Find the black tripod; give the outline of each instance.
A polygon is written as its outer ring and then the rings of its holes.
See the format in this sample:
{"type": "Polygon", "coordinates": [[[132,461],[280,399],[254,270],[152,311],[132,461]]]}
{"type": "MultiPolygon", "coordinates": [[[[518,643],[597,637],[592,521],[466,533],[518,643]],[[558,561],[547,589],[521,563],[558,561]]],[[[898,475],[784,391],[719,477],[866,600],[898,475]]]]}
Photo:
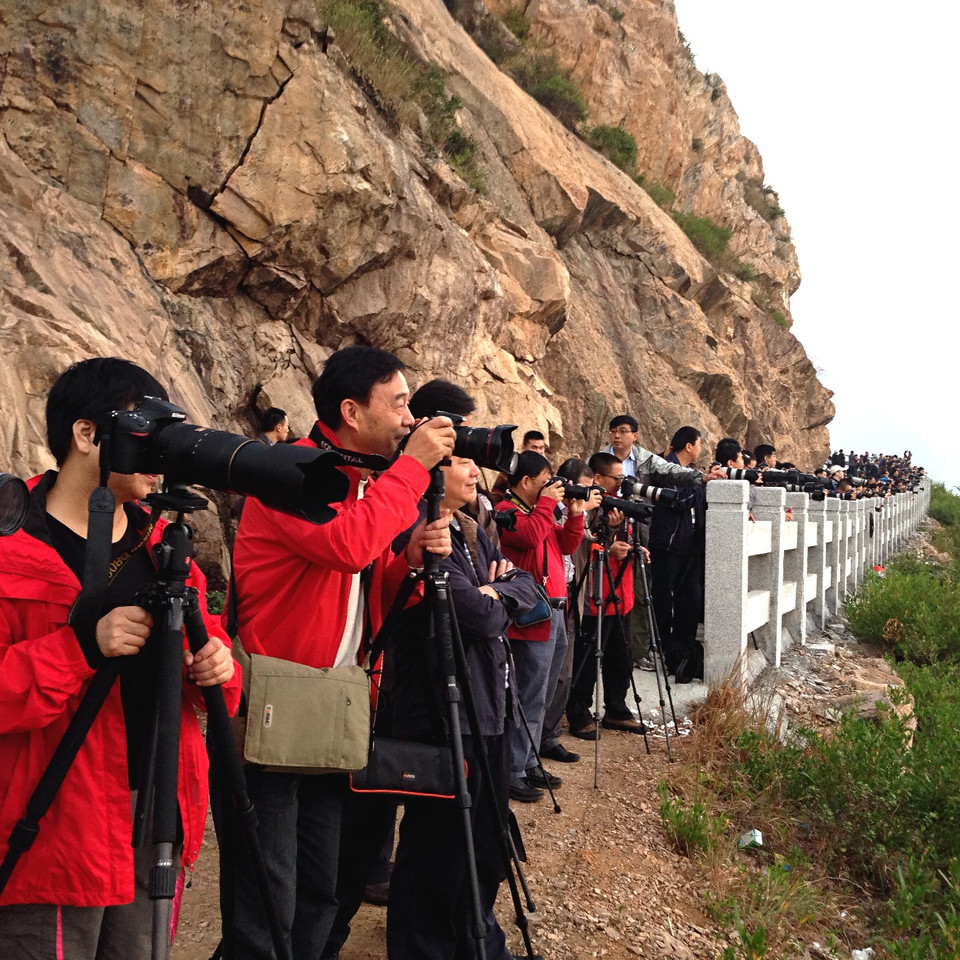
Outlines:
{"type": "MultiPolygon", "coordinates": [[[[154,617],[151,645],[157,652],[157,680],[154,692],[154,721],[141,775],[134,829],[134,845],[142,845],[147,804],[153,801],[153,837],[157,858],[149,880],[149,896],[154,902],[152,958],[166,960],[170,950],[170,923],[179,867],[175,860],[178,829],[177,789],[182,681],[182,638],[185,627],[191,650],[196,653],[208,642],[196,589],[187,586],[193,554],[193,531],[184,521],[185,514],[204,508],[207,501],[182,487],[174,487],[163,494],[149,496],[155,522],[162,510],[175,510],[177,519],[167,525],[156,551],[158,582],[138,598],[154,617]]],[[[48,810],[119,674],[119,658],[113,658],[95,675],[27,806],[27,811],[11,835],[8,854],[0,868],[0,890],[6,884],[20,856],[28,851],[39,830],[39,821],[48,810]]],[[[290,960],[270,893],[255,830],[256,817],[249,797],[220,686],[201,688],[208,715],[208,737],[216,741],[218,754],[228,759],[223,763],[258,871],[277,958],[290,960]]],[[[106,473],[90,500],[90,522],[83,580],[95,585],[81,593],[83,616],[97,622],[107,577],[114,497],[105,486],[106,473]]]]}
{"type": "MultiPolygon", "coordinates": [[[[446,708],[447,727],[454,768],[457,803],[461,811],[463,835],[471,902],[472,930],[478,960],[485,957],[486,918],[481,903],[471,816],[472,801],[467,784],[459,706],[463,702],[481,773],[481,780],[489,795],[494,816],[496,840],[503,860],[517,925],[530,960],[535,956],[530,938],[527,915],[536,909],[525,882],[520,864],[522,847],[519,837],[510,832],[498,804],[492,771],[471,690],[468,665],[456,617],[448,574],[440,570],[439,555],[424,552],[424,578],[427,621],[424,643],[438,651],[446,708]],[[526,912],[520,894],[520,884],[526,899],[526,912]]],[[[431,481],[426,495],[428,523],[438,519],[444,494],[444,474],[438,465],[431,472],[431,481]]]]}
{"type": "Polygon", "coordinates": [[[665,692],[669,706],[675,734],[679,732],[672,696],[668,670],[660,641],[659,630],[654,611],[646,569],[646,561],[638,549],[634,556],[635,568],[639,570],[642,590],[641,605],[645,607],[647,614],[650,639],[649,646],[651,660],[653,664],[658,693],[658,700],[664,724],[664,734],[669,762],[674,761],[664,696],[665,692]]]}

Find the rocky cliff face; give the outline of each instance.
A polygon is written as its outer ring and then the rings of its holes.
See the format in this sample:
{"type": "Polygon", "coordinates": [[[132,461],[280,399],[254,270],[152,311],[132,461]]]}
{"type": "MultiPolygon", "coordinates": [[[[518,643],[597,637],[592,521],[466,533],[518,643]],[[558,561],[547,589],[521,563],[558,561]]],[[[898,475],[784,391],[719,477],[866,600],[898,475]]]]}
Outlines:
{"type": "MultiPolygon", "coordinates": [[[[422,123],[401,122],[338,45],[323,0],[262,0],[258,4],[119,0],[7,0],[0,11],[0,322],[3,467],[24,473],[50,465],[43,438],[43,398],[54,376],[70,361],[96,354],[128,355],[157,373],[196,422],[248,432],[247,397],[262,382],[266,401],[289,410],[297,432],[310,428],[309,383],[332,348],[359,340],[394,350],[408,363],[414,384],[439,374],[460,382],[479,397],[481,422],[511,422],[548,431],[555,457],[595,450],[611,413],[635,412],[646,443],[658,450],[681,423],[700,425],[710,444],[725,434],[772,442],[797,463],[808,464],[826,451],[832,406],[799,342],[785,328],[799,273],[787,225],[763,190],[758,150],[742,136],[720,80],[697,73],[681,43],[670,0],[635,0],[618,12],[610,3],[534,0],[525,11],[533,42],[580,80],[593,123],[620,124],[638,139],[638,170],[676,192],[676,206],[732,228],[731,251],[754,267],[749,282],[701,256],[669,215],[631,178],[585,144],[493,64],[440,0],[398,0],[388,26],[412,54],[440,68],[447,91],[460,99],[456,125],[475,143],[486,194],[473,191],[428,143],[422,123]]],[[[460,18],[466,24],[505,10],[491,1],[488,11],[475,2],[460,18]]]]}

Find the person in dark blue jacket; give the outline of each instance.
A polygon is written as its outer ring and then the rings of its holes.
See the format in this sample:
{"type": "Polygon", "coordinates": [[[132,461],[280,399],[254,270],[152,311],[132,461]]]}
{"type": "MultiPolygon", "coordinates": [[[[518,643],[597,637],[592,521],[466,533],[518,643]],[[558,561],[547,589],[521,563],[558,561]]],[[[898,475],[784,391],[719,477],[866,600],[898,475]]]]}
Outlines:
{"type": "MultiPolygon", "coordinates": [[[[703,603],[703,568],[705,549],[706,486],[676,487],[676,498],[668,504],[661,498],[654,507],[651,522],[649,545],[652,577],[651,596],[668,671],[675,674],[677,684],[703,678],[703,648],[696,636],[703,603]]],[[[675,433],[666,459],[687,467],[696,461],[701,451],[701,434],[692,426],[683,426],[675,433]]]]}
{"type": "MultiPolygon", "coordinates": [[[[481,780],[477,751],[462,704],[460,709],[481,903],[487,918],[486,957],[490,960],[512,960],[502,931],[492,912],[499,885],[506,873],[497,834],[496,807],[505,823],[508,811],[509,756],[506,732],[510,729],[506,629],[513,618],[533,608],[538,599],[532,575],[512,568],[472,517],[460,508],[476,500],[479,470],[471,459],[455,457],[443,469],[445,484],[444,508],[454,512],[451,521],[452,552],[440,565],[449,577],[450,591],[466,657],[470,687],[493,776],[493,794],[481,780]]],[[[388,960],[447,960],[472,955],[470,893],[460,808],[455,800],[408,798],[405,803],[389,896],[387,923],[388,960]]],[[[412,629],[401,638],[395,650],[388,708],[393,737],[430,741],[444,739],[443,679],[436,651],[424,648],[422,632],[412,629]]]]}

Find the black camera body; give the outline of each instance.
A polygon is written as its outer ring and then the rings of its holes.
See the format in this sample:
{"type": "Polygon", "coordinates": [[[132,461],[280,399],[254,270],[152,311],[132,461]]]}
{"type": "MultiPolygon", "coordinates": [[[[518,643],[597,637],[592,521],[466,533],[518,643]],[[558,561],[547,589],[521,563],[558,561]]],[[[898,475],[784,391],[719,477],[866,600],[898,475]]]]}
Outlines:
{"type": "Polygon", "coordinates": [[[553,476],[547,483],[547,485],[556,484],[562,484],[564,499],[568,499],[585,501],[589,499],[593,491],[598,491],[603,495],[604,489],[598,485],[592,485],[588,486],[579,484],[570,483],[563,478],[558,476],[553,476]]]}

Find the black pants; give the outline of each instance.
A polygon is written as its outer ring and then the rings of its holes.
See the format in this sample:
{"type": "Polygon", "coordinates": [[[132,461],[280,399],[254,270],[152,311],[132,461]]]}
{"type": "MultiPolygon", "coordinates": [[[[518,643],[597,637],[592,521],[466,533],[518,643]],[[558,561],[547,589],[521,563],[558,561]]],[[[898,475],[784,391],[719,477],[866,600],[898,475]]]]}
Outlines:
{"type": "Polygon", "coordinates": [[[695,655],[697,644],[696,635],[703,602],[702,554],[696,549],[689,555],[682,555],[663,550],[651,549],[651,570],[652,574],[651,593],[654,612],[660,634],[662,650],[669,670],[673,673],[681,660],[695,655]]]}
{"type": "Polygon", "coordinates": [[[386,860],[390,859],[398,804],[391,796],[369,796],[348,791],[345,796],[341,826],[341,840],[336,893],[339,908],[320,960],[335,960],[350,933],[350,923],[361,905],[365,889],[377,864],[381,861],[384,849],[389,843],[390,849],[386,854],[386,860]]]}
{"type": "MultiPolygon", "coordinates": [[[[602,637],[603,655],[601,665],[603,688],[604,715],[614,719],[633,719],[632,714],[626,704],[626,697],[632,671],[632,653],[623,633],[623,620],[628,620],[628,616],[607,615],[602,620],[602,637]]],[[[567,716],[571,731],[575,732],[589,725],[592,719],[591,710],[596,680],[596,646],[597,616],[583,616],[579,640],[574,662],[574,678],[567,706],[567,716]]]]}
{"type": "MultiPolygon", "coordinates": [[[[412,798],[406,800],[391,883],[387,920],[387,953],[389,960],[466,960],[473,956],[473,916],[463,834],[462,813],[455,800],[412,798]]],[[[486,786],[481,786],[480,770],[471,736],[464,736],[463,741],[468,770],[468,785],[472,801],[471,816],[482,909],[487,919],[486,956],[489,960],[511,960],[502,929],[492,915],[499,885],[505,876],[505,866],[498,840],[493,802],[486,786]]],[[[505,822],[508,808],[509,758],[506,735],[484,737],[493,774],[495,801],[505,822]]]]}

